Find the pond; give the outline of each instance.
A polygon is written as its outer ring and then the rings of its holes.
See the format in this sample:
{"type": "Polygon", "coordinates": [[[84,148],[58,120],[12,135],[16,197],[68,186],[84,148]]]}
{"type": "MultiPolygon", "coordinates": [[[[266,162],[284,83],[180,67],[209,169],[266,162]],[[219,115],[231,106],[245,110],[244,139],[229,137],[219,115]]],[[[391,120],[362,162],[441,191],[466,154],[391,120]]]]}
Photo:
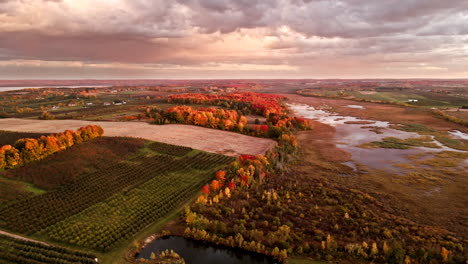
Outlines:
{"type": "Polygon", "coordinates": [[[136,255],[136,259],[140,258],[149,259],[152,252],[156,254],[167,249],[172,250],[177,253],[183,258],[184,258],[187,264],[216,264],[220,263],[227,264],[268,264],[279,263],[271,258],[264,255],[254,253],[239,249],[234,249],[226,247],[209,244],[203,242],[176,236],[171,236],[156,240],[150,243],[136,255]]]}

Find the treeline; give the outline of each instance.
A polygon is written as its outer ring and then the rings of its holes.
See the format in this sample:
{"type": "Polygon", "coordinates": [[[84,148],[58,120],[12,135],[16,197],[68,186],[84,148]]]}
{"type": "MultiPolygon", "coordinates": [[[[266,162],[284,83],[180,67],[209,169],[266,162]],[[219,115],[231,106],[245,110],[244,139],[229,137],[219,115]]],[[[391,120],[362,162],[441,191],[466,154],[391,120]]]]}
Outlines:
{"type": "Polygon", "coordinates": [[[309,128],[309,122],[303,118],[291,117],[284,115],[279,115],[271,113],[264,123],[256,122],[256,124],[247,124],[247,118],[238,111],[212,108],[199,108],[195,109],[188,106],[183,105],[172,107],[166,110],[162,110],[157,107],[147,107],[142,114],[135,116],[127,116],[122,119],[129,121],[139,119],[143,119],[152,120],[154,124],[162,125],[165,124],[186,124],[199,126],[236,132],[252,136],[272,138],[277,139],[283,134],[289,134],[296,130],[305,130],[309,128]]]}
{"type": "Polygon", "coordinates": [[[0,148],[0,169],[8,169],[20,167],[34,161],[40,160],[52,154],[66,149],[76,144],[91,140],[95,138],[103,135],[104,131],[100,126],[88,125],[88,126],[80,128],[76,131],[67,130],[62,133],[54,134],[47,136],[42,136],[38,139],[32,138],[24,138],[16,141],[13,146],[9,145],[5,145],[0,148]]]}
{"type": "Polygon", "coordinates": [[[252,136],[264,137],[278,139],[284,134],[291,134],[298,130],[304,130],[309,129],[309,124],[306,119],[288,116],[286,108],[279,102],[284,98],[276,95],[265,95],[253,93],[241,93],[239,94],[214,95],[196,94],[187,94],[170,96],[168,102],[189,103],[194,103],[216,105],[221,105],[231,110],[216,108],[199,108],[195,109],[186,105],[176,106],[163,110],[157,107],[147,107],[141,115],[124,117],[125,120],[145,119],[154,120],[154,124],[167,124],[180,123],[237,132],[252,136]],[[266,120],[262,125],[259,121],[254,124],[248,124],[247,119],[244,115],[244,111],[238,109],[239,104],[245,105],[246,108],[255,113],[266,116],[266,120]],[[266,96],[264,98],[259,95],[266,96]],[[240,101],[243,99],[247,101],[240,101]]]}
{"type": "Polygon", "coordinates": [[[431,110],[432,114],[439,118],[458,124],[463,126],[468,127],[468,121],[466,121],[457,117],[450,115],[442,110],[436,109],[431,110]]]}
{"type": "Polygon", "coordinates": [[[188,106],[174,106],[164,111],[160,111],[155,117],[155,124],[179,123],[195,125],[212,128],[233,131],[233,130],[242,131],[247,123],[247,119],[234,110],[228,110],[212,108],[202,108],[194,109],[188,106]]]}
{"type": "Polygon", "coordinates": [[[281,115],[286,114],[285,108],[279,103],[286,98],[280,95],[248,92],[241,92],[237,93],[215,94],[217,95],[195,93],[189,94],[182,94],[172,95],[168,97],[168,103],[191,104],[196,104],[215,105],[227,108],[241,111],[244,115],[251,114],[258,114],[267,117],[271,114],[281,115]]]}

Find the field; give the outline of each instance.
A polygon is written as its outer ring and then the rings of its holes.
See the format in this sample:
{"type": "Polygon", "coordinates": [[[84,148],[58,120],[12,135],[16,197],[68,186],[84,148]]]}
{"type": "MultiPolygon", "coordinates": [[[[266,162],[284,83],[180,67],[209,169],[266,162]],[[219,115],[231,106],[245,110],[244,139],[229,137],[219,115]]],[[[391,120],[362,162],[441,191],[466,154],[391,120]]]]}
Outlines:
{"type": "Polygon", "coordinates": [[[340,87],[333,88],[310,88],[298,91],[298,93],[304,95],[310,95],[312,96],[362,101],[384,103],[388,103],[417,106],[428,108],[430,107],[445,108],[461,107],[467,104],[466,92],[462,89],[441,90],[424,88],[414,89],[400,87],[388,88],[390,89],[375,88],[371,90],[359,88],[359,87],[344,89],[340,87]]]}
{"type": "Polygon", "coordinates": [[[32,241],[26,242],[1,236],[0,245],[6,254],[0,255],[0,263],[26,258],[36,258],[31,263],[50,263],[49,259],[55,257],[87,263],[94,255],[100,259],[99,263],[127,263],[136,261],[133,256],[150,239],[170,233],[220,245],[240,248],[296,263],[463,263],[467,256],[466,196],[467,182],[465,177],[468,141],[454,136],[453,132],[468,133],[467,127],[457,120],[434,112],[434,107],[464,121],[466,92],[450,82],[427,83],[392,81],[360,82],[335,80],[321,81],[288,80],[280,81],[259,80],[255,86],[263,94],[251,93],[253,85],[224,85],[215,81],[197,81],[158,87],[114,87],[99,89],[53,89],[13,92],[0,96],[0,103],[9,118],[0,118],[0,144],[12,144],[19,138],[40,136],[90,124],[102,126],[105,136],[72,147],[21,167],[0,171],[0,230],[50,244],[45,252],[46,245],[32,241]],[[341,130],[334,125],[310,120],[312,130],[308,130],[308,122],[286,108],[287,103],[305,104],[341,115],[373,120],[342,121],[351,130],[341,130]],[[373,151],[395,170],[356,161],[360,151],[373,151]],[[356,138],[362,141],[355,152],[346,147],[356,138]],[[389,155],[393,151],[408,151],[404,159],[389,155]],[[50,112],[55,120],[39,120],[43,111],[50,112]],[[390,122],[389,128],[375,127],[379,120],[390,122]],[[367,126],[371,135],[358,133],[367,126]],[[394,130],[395,135],[386,135],[386,130],[394,130]],[[414,133],[408,139],[403,132],[414,133]]]}
{"type": "Polygon", "coordinates": [[[105,136],[130,137],[135,137],[167,143],[185,146],[209,152],[233,156],[237,156],[243,154],[255,155],[264,153],[269,149],[273,147],[275,143],[272,139],[256,138],[231,132],[192,126],[175,124],[158,126],[142,122],[129,122],[125,123],[119,122],[105,122],[73,120],[39,120],[17,119],[0,119],[0,126],[6,130],[14,131],[27,132],[50,133],[63,131],[71,127],[79,127],[91,124],[100,125],[105,131],[105,136]]]}
{"type": "Polygon", "coordinates": [[[38,138],[45,134],[39,133],[26,133],[28,132],[21,133],[8,131],[4,131],[0,130],[0,146],[7,145],[13,145],[18,139],[25,138],[38,138]]]}
{"type": "Polygon", "coordinates": [[[201,186],[213,178],[215,171],[232,161],[231,157],[203,152],[189,148],[131,138],[102,137],[73,147],[21,168],[2,172],[1,179],[6,185],[5,190],[16,187],[17,193],[2,193],[2,209],[0,213],[0,225],[2,229],[57,242],[62,245],[73,246],[99,252],[108,252],[117,248],[141,231],[173,211],[189,200],[200,190],[201,186]],[[21,185],[31,183],[48,191],[20,193],[21,185]]]}
{"type": "Polygon", "coordinates": [[[96,263],[95,259],[95,255],[65,248],[41,243],[14,238],[0,234],[0,263],[4,264],[23,263],[28,263],[32,264],[36,263],[65,264],[77,263],[90,264],[96,263]]]}
{"type": "Polygon", "coordinates": [[[66,183],[74,181],[75,179],[84,174],[102,170],[128,158],[129,155],[135,154],[138,150],[144,146],[145,142],[144,139],[115,137],[102,137],[84,144],[76,145],[59,155],[52,155],[39,162],[31,163],[23,167],[5,171],[0,174],[4,177],[14,180],[19,180],[31,183],[37,187],[45,190],[49,190],[66,183]]]}

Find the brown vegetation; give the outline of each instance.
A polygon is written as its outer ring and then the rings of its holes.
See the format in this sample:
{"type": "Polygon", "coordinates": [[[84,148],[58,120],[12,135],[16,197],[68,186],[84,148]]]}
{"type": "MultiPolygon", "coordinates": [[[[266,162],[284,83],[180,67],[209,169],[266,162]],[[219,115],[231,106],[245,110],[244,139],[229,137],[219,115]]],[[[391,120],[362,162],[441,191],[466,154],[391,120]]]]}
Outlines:
{"type": "Polygon", "coordinates": [[[1,175],[10,178],[30,182],[41,188],[50,189],[74,180],[80,175],[107,168],[125,159],[130,155],[136,153],[145,143],[144,139],[128,138],[103,137],[78,145],[76,145],[64,151],[59,155],[53,155],[46,158],[41,162],[27,165],[21,168],[5,171],[1,175]]]}
{"type": "Polygon", "coordinates": [[[464,126],[447,121],[436,117],[429,111],[421,108],[397,106],[388,104],[380,104],[363,102],[359,103],[366,108],[365,110],[346,107],[349,103],[349,101],[341,99],[332,99],[313,97],[303,97],[303,96],[288,94],[287,97],[293,102],[307,104],[314,107],[326,105],[332,108],[332,111],[347,116],[353,116],[365,119],[385,121],[393,123],[416,123],[425,125],[433,128],[437,130],[447,131],[452,130],[459,130],[468,133],[468,129],[464,126]]]}

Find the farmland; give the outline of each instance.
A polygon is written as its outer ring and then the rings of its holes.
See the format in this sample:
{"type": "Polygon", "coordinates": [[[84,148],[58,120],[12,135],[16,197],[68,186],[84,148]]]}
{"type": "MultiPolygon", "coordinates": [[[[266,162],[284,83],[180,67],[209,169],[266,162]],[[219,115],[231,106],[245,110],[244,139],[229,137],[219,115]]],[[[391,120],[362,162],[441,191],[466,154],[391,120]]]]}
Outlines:
{"type": "Polygon", "coordinates": [[[84,1],[62,0],[0,0],[0,264],[389,264],[468,264],[468,0],[435,1],[317,0],[263,0],[245,1],[193,0],[160,1],[142,0],[84,1]]]}
{"type": "MultiPolygon", "coordinates": [[[[393,91],[356,87],[346,88],[347,96],[341,96],[332,89],[321,95],[302,94],[318,90],[294,81],[275,82],[258,81],[263,93],[252,93],[248,87],[235,88],[233,92],[225,92],[232,87],[204,87],[197,82],[175,87],[172,93],[168,87],[116,87],[74,90],[53,88],[16,92],[18,106],[7,109],[9,118],[0,119],[2,143],[20,146],[14,142],[23,138],[39,139],[43,136],[92,124],[104,128],[105,135],[0,172],[0,228],[5,231],[98,257],[104,263],[144,263],[133,256],[152,239],[171,234],[230,248],[238,248],[268,256],[281,261],[337,261],[342,263],[456,263],[465,258],[464,208],[466,180],[460,176],[466,164],[467,141],[454,135],[468,132],[463,124],[446,116],[433,113],[434,107],[445,113],[458,108],[454,116],[463,117],[461,108],[466,101],[457,88],[446,88],[443,93],[429,90],[393,91]],[[60,106],[59,110],[35,104],[54,93],[87,95],[80,106],[60,106]],[[325,119],[307,120],[307,111],[318,111],[325,119]],[[418,98],[419,104],[408,104],[407,99],[418,98]],[[34,109],[19,114],[21,107],[34,109]],[[388,161],[377,161],[378,157],[388,157],[388,161]],[[40,116],[45,110],[53,116],[40,116]],[[366,156],[358,157],[367,152],[377,154],[366,156]],[[403,156],[386,156],[398,152],[403,156]],[[111,101],[107,107],[101,103],[111,101]]],[[[25,254],[9,250],[8,258],[21,258],[25,254]]]]}
{"type": "Polygon", "coordinates": [[[6,145],[13,145],[18,139],[25,138],[38,138],[44,134],[40,133],[26,133],[28,132],[22,133],[7,131],[0,131],[0,144],[1,146],[6,145]]]}
{"type": "MultiPolygon", "coordinates": [[[[215,171],[232,161],[230,157],[157,142],[150,142],[140,139],[104,137],[81,144],[43,159],[37,164],[33,163],[17,169],[4,171],[1,176],[8,186],[18,187],[14,184],[30,183],[47,190],[22,196],[20,193],[2,194],[5,204],[0,214],[0,226],[4,229],[31,236],[36,236],[67,245],[72,245],[101,252],[109,252],[148,226],[191,199],[200,189],[203,184],[213,177],[215,171]]],[[[5,259],[11,258],[11,252],[5,259]]]]}
{"type": "Polygon", "coordinates": [[[89,264],[96,263],[95,259],[95,255],[56,246],[18,239],[13,238],[4,235],[0,235],[0,259],[1,263],[56,263],[58,264],[77,263],[89,264]]]}
{"type": "Polygon", "coordinates": [[[226,131],[176,124],[160,126],[152,125],[142,122],[113,122],[70,120],[39,120],[17,119],[0,119],[0,126],[5,129],[22,132],[32,131],[46,133],[50,133],[62,131],[71,127],[78,127],[93,124],[101,126],[106,132],[106,136],[129,137],[138,137],[170,144],[174,144],[181,145],[204,151],[234,156],[242,154],[250,154],[254,155],[263,153],[272,147],[275,143],[273,140],[249,137],[226,131]],[[203,140],[207,138],[211,140],[203,140]]]}

